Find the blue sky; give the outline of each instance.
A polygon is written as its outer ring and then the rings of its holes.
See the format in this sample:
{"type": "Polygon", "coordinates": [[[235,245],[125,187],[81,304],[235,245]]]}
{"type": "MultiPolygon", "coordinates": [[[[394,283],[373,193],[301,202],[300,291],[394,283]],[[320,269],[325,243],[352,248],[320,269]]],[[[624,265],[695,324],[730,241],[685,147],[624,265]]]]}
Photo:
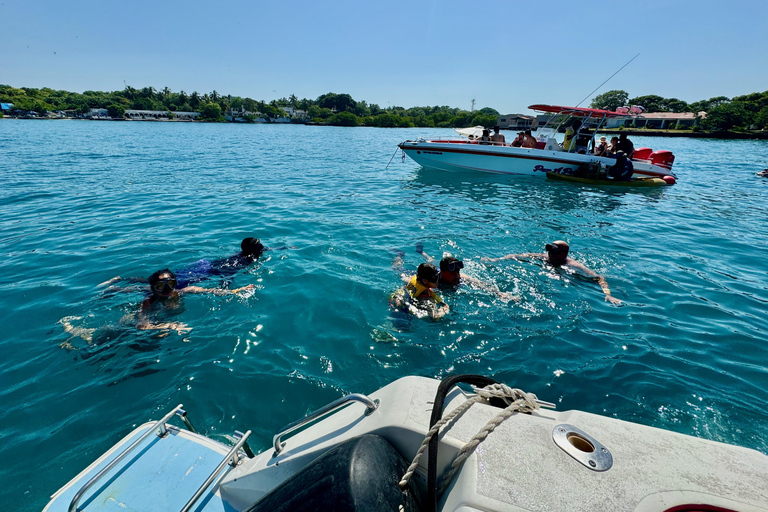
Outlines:
{"type": "Polygon", "coordinates": [[[72,90],[122,90],[125,84],[203,93],[213,91],[267,101],[292,94],[313,99],[327,92],[344,93],[383,107],[441,105],[469,109],[474,97],[477,108],[492,107],[503,113],[524,113],[531,103],[576,104],[635,55],[640,56],[592,96],[613,89],[625,89],[631,97],[650,94],[677,98],[690,102],[722,95],[730,97],[768,90],[768,3],[762,0],[719,2],[707,1],[580,2],[551,0],[547,2],[400,1],[272,2],[255,1],[203,2],[199,0],[150,2],[0,0],[0,84],[72,90]]]}

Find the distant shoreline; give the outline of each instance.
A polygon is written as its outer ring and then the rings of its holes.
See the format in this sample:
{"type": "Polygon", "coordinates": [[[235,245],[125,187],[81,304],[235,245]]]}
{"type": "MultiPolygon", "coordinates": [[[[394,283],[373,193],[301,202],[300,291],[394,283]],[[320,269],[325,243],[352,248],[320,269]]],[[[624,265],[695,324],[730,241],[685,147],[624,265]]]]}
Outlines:
{"type": "Polygon", "coordinates": [[[689,131],[672,131],[645,129],[623,129],[619,130],[615,129],[601,129],[597,131],[602,134],[617,135],[622,134],[640,136],[669,137],[706,138],[718,139],[741,140],[749,139],[768,140],[768,132],[753,132],[749,133],[741,132],[707,132],[701,131],[697,132],[689,131]]]}
{"type": "MultiPolygon", "coordinates": [[[[700,138],[734,140],[768,140],[768,131],[747,133],[743,132],[711,132],[675,131],[644,129],[599,129],[599,134],[614,135],[624,134],[634,136],[645,136],[679,138],[700,138]]],[[[5,116],[0,119],[39,120],[54,120],[93,121],[133,122],[192,123],[212,123],[209,121],[166,119],[111,119],[97,118],[93,119],[50,117],[25,117],[5,116]]],[[[327,123],[308,122],[297,122],[235,123],[239,124],[286,125],[329,126],[334,126],[327,123]]],[[[517,129],[509,128],[501,131],[517,131],[517,129]]],[[[414,127],[423,129],[425,127],[414,127]]]]}

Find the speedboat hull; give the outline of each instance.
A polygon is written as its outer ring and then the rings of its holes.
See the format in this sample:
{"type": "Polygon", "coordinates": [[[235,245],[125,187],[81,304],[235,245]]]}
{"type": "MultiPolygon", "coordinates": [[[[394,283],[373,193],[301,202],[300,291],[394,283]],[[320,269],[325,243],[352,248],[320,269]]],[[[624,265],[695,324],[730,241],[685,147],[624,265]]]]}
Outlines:
{"type": "MultiPolygon", "coordinates": [[[[462,141],[419,140],[417,141],[404,141],[397,146],[414,161],[422,166],[450,172],[477,171],[504,174],[545,176],[547,172],[564,173],[573,173],[581,166],[597,163],[608,168],[615,163],[615,159],[584,154],[566,152],[551,142],[541,148],[522,148],[507,146],[484,145],[474,142],[462,141]]],[[[661,177],[672,174],[670,170],[644,161],[634,161],[634,177],[661,177]]]]}

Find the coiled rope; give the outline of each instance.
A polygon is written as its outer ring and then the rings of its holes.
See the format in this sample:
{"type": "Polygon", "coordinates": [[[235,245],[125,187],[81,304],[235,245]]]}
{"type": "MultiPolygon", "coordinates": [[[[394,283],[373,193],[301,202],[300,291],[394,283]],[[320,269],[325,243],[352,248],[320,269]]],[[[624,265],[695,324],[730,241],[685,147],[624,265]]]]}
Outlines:
{"type": "Polygon", "coordinates": [[[509,404],[493,418],[459,450],[449,469],[442,477],[438,495],[443,493],[465,461],[480,443],[502,422],[516,412],[528,413],[540,408],[537,396],[515,388],[511,388],[503,384],[492,384],[482,388],[476,389],[476,395],[464,402],[434,425],[429,431],[416,454],[411,464],[399,483],[400,489],[405,489],[430,441],[440,430],[444,426],[460,415],[477,402],[498,398],[509,404]]]}

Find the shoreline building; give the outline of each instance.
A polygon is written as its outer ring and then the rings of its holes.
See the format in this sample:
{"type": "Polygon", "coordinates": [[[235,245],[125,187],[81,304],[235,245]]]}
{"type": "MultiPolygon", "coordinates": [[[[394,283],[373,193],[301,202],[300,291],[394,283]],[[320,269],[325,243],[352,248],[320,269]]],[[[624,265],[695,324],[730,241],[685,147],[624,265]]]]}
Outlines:
{"type": "Polygon", "coordinates": [[[606,120],[605,128],[612,128],[627,127],[654,129],[686,129],[691,128],[697,124],[699,120],[706,118],[706,112],[702,111],[696,114],[689,112],[674,113],[672,112],[645,112],[629,118],[614,118],[606,120]]]}
{"type": "Polygon", "coordinates": [[[538,126],[538,119],[534,116],[519,114],[509,114],[507,115],[500,115],[497,119],[497,124],[501,129],[522,130],[530,129],[531,130],[536,130],[538,126]]]}

